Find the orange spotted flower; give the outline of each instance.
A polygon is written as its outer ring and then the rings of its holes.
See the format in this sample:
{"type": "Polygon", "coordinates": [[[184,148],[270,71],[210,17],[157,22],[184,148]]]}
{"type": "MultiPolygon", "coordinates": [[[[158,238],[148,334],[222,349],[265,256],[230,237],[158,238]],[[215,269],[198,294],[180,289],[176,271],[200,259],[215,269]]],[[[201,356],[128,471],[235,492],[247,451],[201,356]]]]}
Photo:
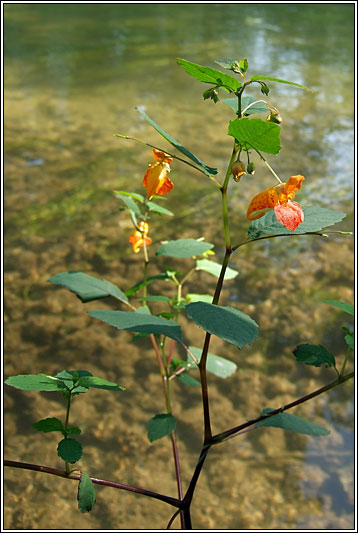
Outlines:
{"type": "Polygon", "coordinates": [[[167,177],[167,173],[170,172],[170,164],[173,160],[170,156],[159,150],[153,148],[153,154],[154,162],[149,165],[149,168],[145,174],[142,184],[146,188],[147,198],[149,200],[155,195],[163,195],[168,193],[174,186],[173,182],[167,177]]]}
{"type": "Polygon", "coordinates": [[[138,225],[139,230],[135,230],[133,234],[129,236],[129,242],[132,244],[134,253],[138,253],[141,246],[142,248],[144,244],[144,242],[146,246],[152,243],[152,239],[146,236],[149,230],[149,226],[147,222],[141,221],[138,225]]]}
{"type": "Polygon", "coordinates": [[[295,197],[295,192],[300,189],[302,182],[305,178],[301,175],[290,177],[287,183],[281,183],[275,186],[268,188],[257,195],[252,199],[247,212],[247,219],[254,220],[263,216],[268,209],[274,209],[277,220],[288,229],[294,231],[304,219],[304,214],[300,204],[291,200],[295,197]]]}

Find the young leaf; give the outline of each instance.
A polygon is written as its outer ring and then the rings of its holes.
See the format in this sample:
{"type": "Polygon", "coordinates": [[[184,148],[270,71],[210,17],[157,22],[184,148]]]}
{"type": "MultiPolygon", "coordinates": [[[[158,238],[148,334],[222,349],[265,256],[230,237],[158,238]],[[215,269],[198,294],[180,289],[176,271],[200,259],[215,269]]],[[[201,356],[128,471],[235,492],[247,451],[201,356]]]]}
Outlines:
{"type": "Polygon", "coordinates": [[[333,355],[321,345],[302,344],[297,346],[293,352],[294,355],[297,361],[303,362],[303,363],[314,366],[335,367],[335,359],[333,355]]]}
{"type": "Polygon", "coordinates": [[[166,242],[157,250],[156,255],[159,256],[164,256],[186,258],[195,256],[200,255],[214,247],[214,245],[203,241],[198,241],[190,238],[188,239],[180,239],[166,242]]]}
{"type": "Polygon", "coordinates": [[[324,303],[326,303],[331,305],[353,316],[354,316],[354,306],[351,304],[343,302],[336,300],[325,300],[321,302],[324,303]]]}
{"type": "Polygon", "coordinates": [[[81,433],[81,429],[79,427],[75,426],[71,426],[64,430],[64,431],[66,435],[77,435],[81,433]]]}
{"type": "MultiPolygon", "coordinates": [[[[227,359],[209,352],[207,357],[206,370],[217,376],[222,378],[226,378],[233,374],[237,369],[237,365],[231,361],[227,359]]],[[[191,352],[198,361],[200,361],[202,352],[202,348],[190,346],[189,348],[191,352]]],[[[188,353],[187,360],[189,361],[193,361],[188,353]]]]}
{"type": "Polygon", "coordinates": [[[21,390],[44,391],[60,391],[66,388],[63,382],[60,380],[44,374],[29,374],[23,375],[12,376],[6,379],[5,382],[6,384],[14,387],[21,390]]]}
{"type": "Polygon", "coordinates": [[[74,463],[80,459],[82,455],[82,446],[77,440],[70,438],[65,438],[59,442],[57,449],[58,456],[67,462],[74,463]]]}
{"type": "Polygon", "coordinates": [[[141,217],[142,215],[141,211],[138,206],[136,202],[129,196],[128,196],[117,194],[116,197],[117,198],[122,201],[129,210],[134,212],[137,216],[141,217]]]}
{"type": "MultiPolygon", "coordinates": [[[[259,426],[276,427],[284,429],[293,431],[298,433],[305,434],[313,436],[323,436],[328,435],[330,431],[321,426],[309,421],[295,415],[290,414],[286,413],[279,413],[268,418],[256,423],[256,427],[259,426]]],[[[268,413],[274,409],[269,408],[265,408],[260,414],[261,415],[268,413]]]]}
{"type": "Polygon", "coordinates": [[[46,418],[32,424],[34,428],[38,430],[38,431],[47,432],[59,431],[62,432],[64,431],[64,427],[61,421],[61,420],[58,419],[54,417],[52,418],[46,418]]]}
{"type": "Polygon", "coordinates": [[[263,235],[273,235],[277,234],[284,235],[296,234],[295,235],[310,233],[319,231],[328,226],[334,225],[342,220],[347,214],[326,208],[311,206],[306,206],[302,208],[304,213],[304,221],[293,231],[289,230],[278,221],[273,210],[268,212],[262,217],[251,222],[248,232],[249,238],[256,239],[263,235]]]}
{"type": "Polygon", "coordinates": [[[247,143],[247,146],[266,153],[276,154],[281,150],[280,141],[280,127],[274,123],[265,121],[259,118],[241,118],[230,121],[229,125],[228,134],[232,136],[241,144],[247,143]]]}
{"type": "Polygon", "coordinates": [[[78,503],[78,507],[80,512],[90,512],[93,508],[96,501],[94,486],[89,476],[84,472],[82,472],[80,481],[79,482],[77,497],[78,503]]]}
{"type": "Polygon", "coordinates": [[[217,169],[208,166],[204,163],[187,149],[167,133],[153,120],[141,109],[137,107],[136,109],[140,112],[143,117],[153,128],[178,150],[185,155],[190,159],[201,167],[205,174],[209,176],[217,174],[217,169]]]}
{"type": "Polygon", "coordinates": [[[173,213],[167,209],[151,201],[147,201],[146,205],[150,211],[155,212],[161,215],[174,216],[174,213],[173,213]]]}
{"type": "MultiPolygon", "coordinates": [[[[196,262],[196,270],[204,271],[218,278],[219,278],[221,270],[221,265],[213,261],[205,259],[198,259],[196,262]]],[[[239,273],[235,270],[227,266],[224,279],[227,280],[234,279],[239,273]]]]}
{"type": "Polygon", "coordinates": [[[127,303],[129,298],[115,285],[108,281],[103,279],[99,279],[90,275],[81,272],[73,271],[69,271],[53,275],[48,281],[55,284],[63,286],[76,294],[83,303],[109,296],[112,296],[121,301],[127,303]]]}
{"type": "Polygon", "coordinates": [[[202,302],[188,304],[185,308],[185,313],[190,318],[199,326],[208,332],[217,336],[235,345],[240,349],[246,344],[250,344],[258,336],[258,326],[255,321],[245,314],[240,311],[228,306],[224,307],[219,306],[202,302]]]}
{"type": "Polygon", "coordinates": [[[241,83],[235,78],[226,74],[215,69],[190,62],[181,58],[177,58],[177,63],[189,74],[199,81],[207,83],[212,83],[216,85],[223,86],[228,89],[228,92],[235,92],[241,87],[241,83]]]}
{"type": "Polygon", "coordinates": [[[177,340],[182,338],[180,325],[176,322],[167,320],[163,318],[141,313],[106,310],[94,310],[88,312],[92,317],[97,318],[115,327],[120,330],[125,330],[148,334],[162,334],[174,339],[177,340]]]}
{"type": "Polygon", "coordinates": [[[128,289],[125,293],[127,297],[131,297],[133,296],[142,289],[144,285],[147,285],[155,281],[160,280],[164,280],[166,281],[172,278],[171,277],[167,272],[157,275],[148,277],[146,280],[143,280],[135,284],[132,288],[128,289]]]}
{"type": "Polygon", "coordinates": [[[84,376],[79,379],[78,385],[89,388],[97,388],[107,390],[121,391],[125,390],[125,388],[114,383],[98,377],[92,376],[84,376]]]}
{"type": "Polygon", "coordinates": [[[206,294],[200,294],[190,293],[186,295],[188,303],[192,303],[196,302],[201,301],[208,303],[212,303],[213,297],[212,295],[206,294]]]}
{"type": "Polygon", "coordinates": [[[250,81],[257,81],[264,80],[276,82],[290,85],[298,87],[305,90],[312,91],[312,90],[300,84],[293,82],[281,79],[266,76],[256,75],[251,77],[250,81]]]}
{"type": "Polygon", "coordinates": [[[186,372],[184,372],[177,375],[177,378],[185,384],[185,385],[190,386],[201,386],[200,381],[199,381],[186,372]]]}
{"type": "Polygon", "coordinates": [[[170,414],[157,414],[151,419],[149,421],[147,425],[147,435],[150,442],[152,442],[170,434],[176,427],[176,419],[170,414]]]}
{"type": "Polygon", "coordinates": [[[234,71],[239,69],[237,60],[231,59],[223,59],[221,60],[215,60],[215,64],[216,63],[223,68],[234,71]]]}
{"type": "Polygon", "coordinates": [[[125,191],[114,191],[117,195],[126,196],[128,196],[142,203],[144,203],[145,199],[146,198],[142,195],[138,193],[134,193],[125,191]]]}

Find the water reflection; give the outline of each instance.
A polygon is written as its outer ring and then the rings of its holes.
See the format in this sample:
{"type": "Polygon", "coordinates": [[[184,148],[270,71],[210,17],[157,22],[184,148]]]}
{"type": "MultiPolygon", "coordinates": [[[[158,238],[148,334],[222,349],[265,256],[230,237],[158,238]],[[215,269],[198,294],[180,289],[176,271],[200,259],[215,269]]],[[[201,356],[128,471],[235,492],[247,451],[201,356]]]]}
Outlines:
{"type": "MultiPolygon", "coordinates": [[[[89,406],[76,402],[72,419],[82,421],[85,450],[84,466],[96,475],[156,489],[157,479],[161,479],[163,492],[175,493],[175,483],[168,470],[171,458],[165,441],[149,446],[143,428],[154,413],[164,410],[158,393],[158,374],[147,343],[130,344],[130,336],[93,323],[85,311],[98,305],[84,306],[65,291],[51,288],[46,280],[57,272],[74,269],[108,278],[125,289],[141,276],[141,266],[126,241],[131,230],[112,195],[113,189],[139,190],[148,159],[147,151],[112,137],[117,131],[165,145],[133,109],[135,105],[145,105],[149,115],[206,162],[224,172],[231,149],[226,123],[234,117],[227,106],[202,101],[203,87],[176,66],[176,57],[214,66],[214,59],[247,56],[251,72],[291,79],[315,89],[313,94],[283,85],[272,86],[270,96],[283,114],[281,154],[269,160],[282,178],[299,172],[307,177],[299,199],[305,206],[313,203],[348,212],[340,228],[352,229],[353,161],[353,5],[166,4],[47,4],[5,6],[5,26],[6,300],[6,375],[27,372],[57,371],[78,365],[129,388],[119,399],[99,394],[89,406]],[[107,456],[119,444],[118,456],[107,456]],[[131,356],[122,358],[125,349],[131,356]]],[[[342,360],[346,348],[340,326],[347,319],[320,302],[330,297],[352,302],[353,280],[353,241],[340,237],[324,241],[308,237],[297,240],[264,242],[254,248],[244,247],[231,260],[241,275],[225,289],[222,300],[250,314],[260,325],[262,335],[254,345],[240,352],[213,339],[212,351],[236,361],[240,371],[228,381],[210,378],[213,418],[217,432],[259,413],[264,403],[283,404],[329,380],[329,373],[296,365],[290,352],[300,342],[322,343],[342,360]]],[[[352,464],[351,385],[345,386],[325,400],[308,405],[299,413],[333,429],[331,440],[313,440],[275,432],[253,432],[213,453],[198,489],[195,525],[202,528],[352,527],[352,479],[348,473],[352,464]],[[328,512],[327,505],[336,498],[341,503],[328,512]]],[[[24,473],[25,496],[18,496],[20,480],[15,472],[6,472],[9,485],[7,492],[7,520],[10,528],[73,527],[73,519],[79,527],[164,527],[169,512],[159,504],[124,494],[107,496],[99,490],[97,508],[90,517],[78,516],[74,503],[68,503],[68,487],[45,477],[24,473]],[[53,499],[46,499],[55,486],[59,494],[55,513],[53,499]],[[39,493],[45,506],[38,510],[39,493]],[[118,522],[118,507],[123,515],[118,522]]],[[[176,186],[164,205],[178,214],[175,219],[153,221],[154,248],[162,238],[203,237],[216,244],[218,262],[224,253],[219,228],[217,191],[201,176],[179,165],[172,170],[176,186]]],[[[61,404],[45,394],[39,396],[6,390],[8,457],[46,464],[54,464],[54,441],[29,432],[31,422],[42,416],[62,416],[61,404]]],[[[200,394],[179,384],[175,389],[184,481],[189,479],[201,441],[200,394]]],[[[251,197],[269,184],[265,167],[258,162],[255,179],[231,185],[232,232],[238,240],[248,230],[244,212],[251,197]]],[[[212,292],[216,281],[203,272],[187,289],[192,292],[212,292]]],[[[193,344],[200,346],[202,331],[190,331],[193,344]]],[[[158,285],[154,290],[169,292],[168,285],[158,285]]]]}

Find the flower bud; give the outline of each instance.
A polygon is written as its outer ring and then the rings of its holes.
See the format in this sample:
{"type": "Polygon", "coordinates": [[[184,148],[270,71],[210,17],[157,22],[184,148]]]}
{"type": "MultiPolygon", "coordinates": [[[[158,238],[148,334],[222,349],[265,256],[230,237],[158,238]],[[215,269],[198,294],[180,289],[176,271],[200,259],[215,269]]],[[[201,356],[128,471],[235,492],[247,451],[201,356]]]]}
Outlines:
{"type": "Polygon", "coordinates": [[[280,114],[277,112],[272,112],[271,114],[267,116],[266,120],[273,123],[279,124],[282,122],[282,118],[280,114]]]}
{"type": "Polygon", "coordinates": [[[233,176],[234,180],[238,182],[243,174],[245,174],[245,166],[243,162],[239,160],[238,160],[234,162],[231,168],[231,172],[233,176]]]}
{"type": "Polygon", "coordinates": [[[253,162],[249,162],[247,166],[247,173],[251,175],[254,175],[255,171],[255,164],[253,162]]]}

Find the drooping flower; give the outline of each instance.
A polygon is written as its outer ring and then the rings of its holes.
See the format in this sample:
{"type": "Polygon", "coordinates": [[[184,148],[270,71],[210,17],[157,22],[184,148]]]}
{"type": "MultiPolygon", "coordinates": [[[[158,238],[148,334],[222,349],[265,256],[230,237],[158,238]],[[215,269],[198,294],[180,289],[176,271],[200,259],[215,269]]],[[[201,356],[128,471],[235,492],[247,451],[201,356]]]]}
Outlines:
{"type": "Polygon", "coordinates": [[[167,173],[170,172],[170,164],[174,159],[158,149],[153,149],[153,154],[154,162],[149,165],[149,168],[146,172],[142,184],[146,188],[147,198],[149,200],[155,195],[163,195],[168,193],[174,186],[173,182],[167,177],[167,173]]]}
{"type": "Polygon", "coordinates": [[[141,246],[142,248],[144,244],[144,242],[146,246],[152,243],[152,239],[148,237],[147,236],[149,230],[149,226],[147,222],[141,221],[138,225],[139,230],[135,230],[133,234],[131,234],[129,238],[129,242],[132,244],[134,253],[138,253],[141,246]]]}
{"type": "Polygon", "coordinates": [[[254,197],[249,206],[246,217],[250,220],[255,220],[261,217],[270,209],[274,209],[278,221],[288,229],[294,231],[304,219],[304,214],[302,208],[298,202],[291,200],[295,197],[295,192],[300,189],[302,182],[305,178],[301,175],[298,175],[290,177],[287,183],[281,183],[275,186],[269,187],[254,197]]]}

